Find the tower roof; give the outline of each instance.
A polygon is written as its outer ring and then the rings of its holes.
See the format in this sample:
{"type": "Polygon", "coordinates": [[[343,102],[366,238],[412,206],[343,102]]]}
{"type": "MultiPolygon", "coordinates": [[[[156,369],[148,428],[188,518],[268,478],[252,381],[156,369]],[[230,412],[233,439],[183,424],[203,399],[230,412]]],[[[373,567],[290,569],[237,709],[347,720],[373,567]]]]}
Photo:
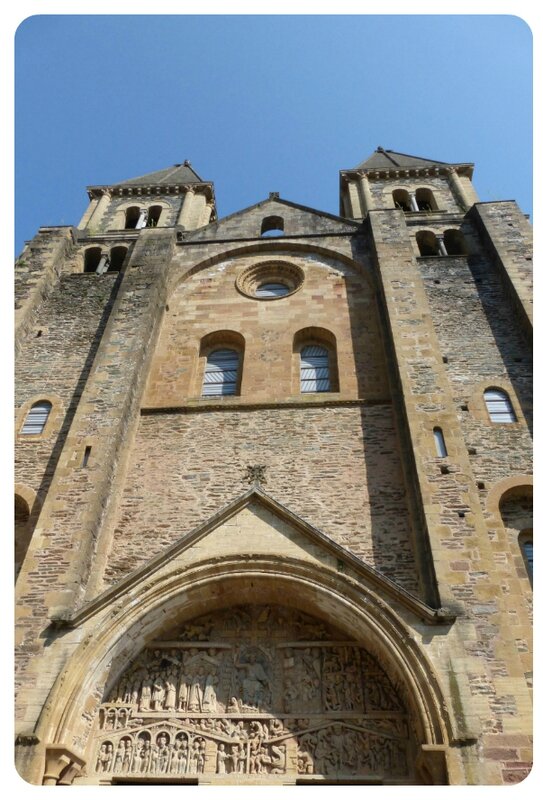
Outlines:
{"type": "Polygon", "coordinates": [[[356,169],[385,169],[393,167],[402,168],[407,168],[428,167],[438,165],[444,165],[448,162],[439,161],[401,153],[391,150],[386,150],[379,146],[369,158],[357,165],[356,169]]]}
{"type": "Polygon", "coordinates": [[[204,183],[203,179],[194,171],[189,161],[185,160],[183,164],[176,164],[163,169],[149,173],[114,184],[116,186],[142,186],[171,185],[193,183],[204,183]]]}

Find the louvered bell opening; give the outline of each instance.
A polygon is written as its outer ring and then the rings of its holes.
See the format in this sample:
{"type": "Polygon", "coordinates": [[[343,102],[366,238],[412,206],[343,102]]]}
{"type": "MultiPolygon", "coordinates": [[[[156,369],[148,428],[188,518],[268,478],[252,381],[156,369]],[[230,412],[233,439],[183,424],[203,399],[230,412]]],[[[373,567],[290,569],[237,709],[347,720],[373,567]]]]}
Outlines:
{"type": "Polygon", "coordinates": [[[301,388],[301,393],[316,392],[325,392],[330,391],[329,362],[328,351],[324,348],[315,345],[305,347],[301,352],[300,372],[301,388]]]}
{"type": "Polygon", "coordinates": [[[489,390],[484,393],[484,397],[486,405],[491,421],[499,423],[513,423],[517,421],[512,405],[507,395],[503,392],[489,390]]]}
{"type": "Polygon", "coordinates": [[[267,298],[282,297],[289,293],[289,289],[286,285],[279,283],[265,283],[258,287],[255,292],[255,296],[259,298],[267,298]]]}
{"type": "Polygon", "coordinates": [[[38,435],[42,433],[45,427],[50,412],[52,407],[50,403],[41,403],[33,406],[28,413],[23,426],[21,433],[25,435],[38,435]]]}
{"type": "Polygon", "coordinates": [[[216,396],[235,395],[237,391],[237,382],[239,362],[239,356],[237,352],[232,350],[219,350],[213,352],[208,356],[205,370],[202,395],[205,396],[216,396]]]}

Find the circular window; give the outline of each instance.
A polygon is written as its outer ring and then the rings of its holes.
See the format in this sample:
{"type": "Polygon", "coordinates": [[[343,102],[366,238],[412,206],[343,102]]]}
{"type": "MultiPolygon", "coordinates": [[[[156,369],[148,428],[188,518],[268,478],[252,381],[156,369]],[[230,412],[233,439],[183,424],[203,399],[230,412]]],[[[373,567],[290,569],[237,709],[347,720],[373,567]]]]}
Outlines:
{"type": "Polygon", "coordinates": [[[304,274],[301,268],[288,262],[278,261],[271,261],[253,265],[245,270],[236,278],[236,287],[240,292],[249,297],[261,300],[275,300],[292,294],[302,287],[304,280],[304,274]]]}

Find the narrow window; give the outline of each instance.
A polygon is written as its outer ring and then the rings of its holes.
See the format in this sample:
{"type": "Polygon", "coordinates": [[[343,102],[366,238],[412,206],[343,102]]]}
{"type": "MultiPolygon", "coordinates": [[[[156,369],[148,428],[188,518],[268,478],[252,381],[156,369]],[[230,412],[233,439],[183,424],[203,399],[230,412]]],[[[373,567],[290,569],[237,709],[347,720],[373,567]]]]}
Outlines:
{"type": "Polygon", "coordinates": [[[202,392],[202,396],[218,396],[233,395],[237,394],[239,363],[239,355],[235,350],[227,349],[220,349],[214,351],[208,355],[205,369],[202,392]]]}
{"type": "Polygon", "coordinates": [[[398,189],[393,191],[392,197],[394,202],[395,208],[403,210],[405,212],[409,212],[413,209],[411,209],[409,193],[403,189],[398,189]]]}
{"type": "Polygon", "coordinates": [[[464,238],[461,232],[456,229],[449,229],[444,232],[443,239],[446,251],[449,256],[458,255],[467,255],[467,250],[464,238]]]}
{"type": "Polygon", "coordinates": [[[330,391],[330,382],[329,355],[326,348],[316,345],[306,345],[301,352],[300,369],[301,393],[327,392],[330,391]]]}
{"type": "Polygon", "coordinates": [[[138,223],[140,216],[140,209],[137,205],[132,207],[130,207],[126,210],[125,225],[125,229],[135,229],[138,223]]]}
{"type": "Polygon", "coordinates": [[[81,466],[85,469],[88,465],[91,453],[91,446],[86,446],[85,449],[82,460],[81,466]]]}
{"type": "Polygon", "coordinates": [[[521,537],[519,541],[520,547],[524,560],[528,576],[532,582],[533,577],[533,538],[524,538],[521,533],[521,537]]]}
{"type": "Polygon", "coordinates": [[[128,251],[126,247],[122,246],[113,247],[110,253],[110,259],[109,272],[117,272],[121,271],[123,265],[128,251]]]}
{"type": "Polygon", "coordinates": [[[436,235],[431,231],[418,231],[416,235],[416,239],[421,256],[435,256],[439,255],[439,246],[436,235]]]}
{"type": "Polygon", "coordinates": [[[505,391],[496,389],[487,389],[484,393],[484,398],[487,410],[491,421],[497,423],[515,423],[517,419],[509,397],[505,391]]]}
{"type": "Polygon", "coordinates": [[[282,217],[276,216],[270,216],[264,218],[261,225],[261,236],[266,237],[284,236],[284,221],[282,217]]]}
{"type": "Polygon", "coordinates": [[[261,298],[267,298],[280,297],[284,296],[290,292],[289,287],[284,284],[278,283],[263,283],[255,290],[255,296],[261,298]]]}
{"type": "Polygon", "coordinates": [[[101,260],[102,254],[101,248],[97,247],[93,247],[86,250],[84,256],[84,272],[87,273],[96,272],[101,260]]]}
{"type": "Polygon", "coordinates": [[[442,429],[436,426],[433,430],[435,446],[436,450],[437,456],[441,458],[447,457],[448,454],[442,429]]]}
{"type": "Polygon", "coordinates": [[[437,208],[433,194],[431,190],[423,188],[416,189],[415,195],[416,201],[419,211],[424,212],[430,212],[438,209],[437,208]]]}
{"type": "Polygon", "coordinates": [[[40,401],[32,406],[27,415],[20,433],[26,435],[38,435],[42,433],[47,422],[50,412],[52,408],[52,404],[46,401],[40,401]]]}
{"type": "Polygon", "coordinates": [[[160,218],[162,210],[162,206],[152,206],[149,210],[146,225],[148,227],[156,227],[160,218]]]}

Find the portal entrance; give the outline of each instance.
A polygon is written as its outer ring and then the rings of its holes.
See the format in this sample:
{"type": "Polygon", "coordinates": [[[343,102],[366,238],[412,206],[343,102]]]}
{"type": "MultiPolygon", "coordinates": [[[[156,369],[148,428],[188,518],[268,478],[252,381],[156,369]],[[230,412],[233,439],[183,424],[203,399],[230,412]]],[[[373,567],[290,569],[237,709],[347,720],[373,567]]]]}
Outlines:
{"type": "Polygon", "coordinates": [[[415,784],[413,725],[399,693],[375,658],[341,631],[305,613],[276,605],[243,605],[214,612],[178,626],[148,645],[107,690],[95,721],[85,783],[165,783],[186,782],[234,784],[251,783],[368,783],[415,784]]]}

